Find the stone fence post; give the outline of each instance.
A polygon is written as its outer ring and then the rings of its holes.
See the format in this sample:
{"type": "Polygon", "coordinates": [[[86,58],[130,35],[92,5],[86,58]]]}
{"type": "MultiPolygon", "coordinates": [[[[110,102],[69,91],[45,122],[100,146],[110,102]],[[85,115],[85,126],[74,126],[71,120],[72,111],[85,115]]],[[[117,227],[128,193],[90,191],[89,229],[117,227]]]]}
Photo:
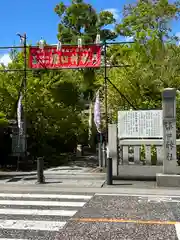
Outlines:
{"type": "Polygon", "coordinates": [[[108,146],[109,158],[112,158],[112,164],[113,176],[118,176],[118,172],[119,168],[118,163],[118,147],[117,149],[118,143],[117,126],[116,124],[108,124],[108,146]]]}
{"type": "Polygon", "coordinates": [[[177,166],[176,144],[176,89],[172,88],[166,88],[162,93],[162,99],[163,119],[163,128],[164,152],[163,169],[163,173],[166,174],[177,174],[179,169],[177,166]]]}

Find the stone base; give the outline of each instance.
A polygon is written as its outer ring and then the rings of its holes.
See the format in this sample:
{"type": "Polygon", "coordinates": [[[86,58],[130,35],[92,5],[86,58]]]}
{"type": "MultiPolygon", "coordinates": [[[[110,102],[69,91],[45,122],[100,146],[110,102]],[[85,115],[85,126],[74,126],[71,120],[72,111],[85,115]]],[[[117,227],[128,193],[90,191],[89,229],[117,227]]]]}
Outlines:
{"type": "Polygon", "coordinates": [[[180,168],[177,163],[177,160],[173,160],[169,161],[164,160],[163,167],[163,173],[165,174],[169,174],[171,175],[176,174],[180,174],[180,168]]]}
{"type": "Polygon", "coordinates": [[[156,174],[156,182],[158,187],[180,187],[180,175],[174,174],[165,174],[160,173],[156,174]]]}

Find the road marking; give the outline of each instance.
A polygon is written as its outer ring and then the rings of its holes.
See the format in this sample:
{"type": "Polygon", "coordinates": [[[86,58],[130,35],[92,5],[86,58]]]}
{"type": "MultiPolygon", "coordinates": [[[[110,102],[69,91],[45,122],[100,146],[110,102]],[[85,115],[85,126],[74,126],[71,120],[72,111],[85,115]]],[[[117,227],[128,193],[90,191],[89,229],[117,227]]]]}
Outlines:
{"type": "Polygon", "coordinates": [[[10,238],[12,239],[6,238],[0,238],[0,240],[29,240],[27,239],[16,239],[18,238],[14,239],[10,238]]]}
{"type": "Polygon", "coordinates": [[[7,215],[24,215],[41,216],[64,216],[71,217],[78,211],[64,210],[46,210],[30,209],[7,209],[3,208],[5,209],[0,209],[0,214],[7,215]]]}
{"type": "Polygon", "coordinates": [[[102,222],[113,223],[111,222],[118,223],[127,223],[144,224],[152,224],[167,225],[171,225],[180,224],[180,222],[172,221],[150,220],[141,220],[125,219],[121,219],[105,218],[73,218],[70,220],[80,222],[102,222]]]}
{"type": "Polygon", "coordinates": [[[175,224],[176,232],[178,239],[179,240],[180,240],[180,223],[176,223],[178,224],[175,224]]]}
{"type": "Polygon", "coordinates": [[[180,240],[180,224],[178,222],[176,225],[175,223],[176,232],[178,239],[179,240],[180,240]]]}
{"type": "Polygon", "coordinates": [[[59,231],[59,229],[62,229],[66,223],[67,222],[63,222],[59,221],[58,222],[54,221],[40,221],[18,220],[0,220],[0,229],[5,229],[22,230],[32,230],[49,231],[59,231]]]}
{"type": "Polygon", "coordinates": [[[28,206],[26,205],[33,206],[53,206],[62,207],[60,206],[67,207],[82,207],[84,206],[86,202],[65,202],[49,201],[26,201],[18,200],[20,201],[16,200],[0,200],[0,205],[17,205],[28,206]]]}
{"type": "Polygon", "coordinates": [[[172,202],[170,203],[174,202],[177,203],[175,202],[180,202],[179,200],[172,200],[172,198],[164,197],[160,197],[152,196],[154,197],[151,196],[149,197],[139,197],[138,202],[145,202],[143,201],[148,202],[160,202],[158,203],[163,202],[172,202]]]}
{"type": "Polygon", "coordinates": [[[138,200],[138,202],[148,201],[146,202],[163,202],[178,203],[180,202],[180,200],[175,199],[171,199],[174,197],[175,198],[180,198],[180,196],[175,196],[171,197],[169,196],[165,196],[149,195],[133,195],[117,194],[100,194],[96,193],[95,195],[100,196],[127,196],[136,197],[140,198],[138,200]]]}
{"type": "Polygon", "coordinates": [[[121,194],[117,193],[118,194],[114,193],[95,193],[95,197],[96,195],[99,196],[120,196],[124,197],[122,196],[137,197],[144,197],[149,198],[147,197],[152,198],[150,197],[155,198],[180,198],[180,195],[174,196],[170,195],[172,196],[166,195],[149,194],[145,195],[147,194],[130,194],[126,193],[128,194],[124,193],[121,194]]]}
{"type": "Polygon", "coordinates": [[[0,197],[17,198],[43,198],[60,199],[70,199],[79,200],[81,199],[88,200],[92,198],[92,196],[80,195],[70,195],[56,194],[58,195],[54,194],[16,194],[4,193],[0,193],[0,197]]]}
{"type": "Polygon", "coordinates": [[[156,196],[152,197],[152,196],[150,197],[139,197],[138,202],[160,202],[158,203],[162,202],[177,203],[179,203],[180,201],[180,200],[169,198],[171,197],[154,197],[156,196]]]}

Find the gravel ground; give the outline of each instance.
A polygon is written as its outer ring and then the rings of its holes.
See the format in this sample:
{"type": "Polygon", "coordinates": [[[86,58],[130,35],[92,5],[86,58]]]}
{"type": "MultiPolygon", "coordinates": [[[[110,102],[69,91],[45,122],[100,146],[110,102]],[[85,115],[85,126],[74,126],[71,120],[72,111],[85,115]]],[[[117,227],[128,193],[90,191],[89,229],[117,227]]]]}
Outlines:
{"type": "Polygon", "coordinates": [[[172,224],[160,224],[152,222],[147,224],[147,221],[180,221],[180,203],[168,201],[168,202],[154,200],[150,201],[146,198],[143,199],[138,197],[120,196],[98,196],[93,197],[73,218],[75,219],[84,218],[92,219],[93,217],[94,222],[87,222],[87,220],[83,222],[78,222],[72,219],[58,235],[56,240],[103,240],[107,239],[112,240],[158,240],[174,240],[178,239],[176,233],[175,226],[172,224]],[[123,219],[124,222],[102,222],[103,217],[104,218],[123,219]],[[136,222],[125,222],[124,220],[142,220],[140,223],[136,222]]]}

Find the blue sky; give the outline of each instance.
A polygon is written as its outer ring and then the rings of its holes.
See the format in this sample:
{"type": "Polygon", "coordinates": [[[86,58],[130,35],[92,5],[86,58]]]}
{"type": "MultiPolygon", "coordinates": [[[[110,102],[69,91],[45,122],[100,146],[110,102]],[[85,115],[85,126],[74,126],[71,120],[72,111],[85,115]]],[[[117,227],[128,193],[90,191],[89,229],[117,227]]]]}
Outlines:
{"type": "MultiPolygon", "coordinates": [[[[1,0],[0,17],[0,29],[1,33],[0,42],[0,46],[10,46],[14,44],[19,45],[19,40],[15,33],[19,32],[22,33],[26,32],[27,34],[29,43],[36,44],[40,40],[41,36],[49,43],[53,44],[57,42],[57,38],[56,38],[58,22],[58,16],[54,12],[54,8],[61,0],[30,0],[32,1],[24,0],[1,0]]],[[[137,1],[135,0],[86,0],[86,2],[90,3],[99,11],[109,9],[114,12],[116,17],[120,21],[122,14],[123,5],[137,1]]],[[[173,24],[173,30],[175,33],[180,32],[180,25],[176,23],[177,24],[173,24]]],[[[4,53],[1,49],[0,51],[0,59],[4,53]]],[[[71,2],[67,0],[64,0],[65,5],[66,4],[71,2]]]]}
{"type": "MultiPolygon", "coordinates": [[[[36,43],[41,37],[41,35],[45,39],[50,43],[54,43],[58,40],[56,38],[58,22],[59,21],[58,16],[54,12],[54,8],[61,0],[33,0],[29,1],[25,0],[1,0],[0,17],[0,26],[1,32],[0,45],[11,45],[15,42],[16,43],[20,43],[16,35],[16,31],[21,33],[26,32],[29,40],[33,43],[36,43]]],[[[91,3],[98,11],[106,9],[118,9],[119,13],[118,12],[115,14],[119,14],[122,10],[123,5],[129,0],[114,0],[110,1],[106,0],[87,0],[86,2],[91,3]]],[[[65,0],[64,3],[70,3],[70,1],[65,0]]]]}

